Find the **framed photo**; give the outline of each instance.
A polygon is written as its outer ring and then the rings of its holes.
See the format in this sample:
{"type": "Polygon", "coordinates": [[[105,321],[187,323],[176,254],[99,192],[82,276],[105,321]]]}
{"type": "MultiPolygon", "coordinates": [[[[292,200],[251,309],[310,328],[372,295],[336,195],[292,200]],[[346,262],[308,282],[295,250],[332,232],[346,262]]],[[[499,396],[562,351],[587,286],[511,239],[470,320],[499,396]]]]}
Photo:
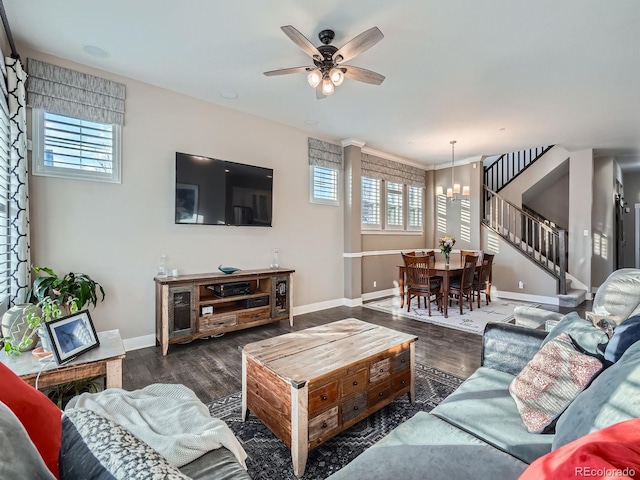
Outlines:
{"type": "Polygon", "coordinates": [[[99,341],[92,321],[88,310],[85,310],[45,323],[46,328],[50,339],[54,356],[58,365],[65,363],[94,348],[99,346],[99,341]]]}

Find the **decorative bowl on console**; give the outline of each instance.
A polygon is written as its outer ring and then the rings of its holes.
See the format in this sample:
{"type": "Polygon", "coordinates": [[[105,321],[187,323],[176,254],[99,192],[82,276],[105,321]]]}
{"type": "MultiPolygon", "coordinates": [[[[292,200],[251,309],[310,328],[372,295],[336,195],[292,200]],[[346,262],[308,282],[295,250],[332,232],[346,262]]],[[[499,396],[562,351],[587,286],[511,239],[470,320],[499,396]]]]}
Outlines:
{"type": "Polygon", "coordinates": [[[231,267],[223,267],[221,264],[218,268],[220,271],[226,274],[231,274],[235,272],[240,270],[239,268],[231,267]]]}

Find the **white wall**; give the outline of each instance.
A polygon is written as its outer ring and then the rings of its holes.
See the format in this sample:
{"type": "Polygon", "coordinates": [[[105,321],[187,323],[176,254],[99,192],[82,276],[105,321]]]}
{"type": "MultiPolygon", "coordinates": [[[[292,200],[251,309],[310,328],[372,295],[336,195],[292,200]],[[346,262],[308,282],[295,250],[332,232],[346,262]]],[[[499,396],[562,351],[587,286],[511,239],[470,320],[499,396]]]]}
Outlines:
{"type": "Polygon", "coordinates": [[[23,58],[32,57],[125,83],[127,91],[125,125],[123,131],[123,181],[119,185],[34,176],[30,178],[32,259],[34,265],[49,266],[61,274],[70,271],[87,273],[104,286],[108,297],[91,315],[98,330],[119,328],[124,339],[151,334],[155,332],[154,278],[160,253],[166,253],[169,268],[179,268],[182,273],[211,273],[221,264],[248,269],[269,267],[274,247],[280,250],[280,265],[295,269],[293,308],[343,298],[343,217],[341,208],[309,204],[309,173],[306,132],[139,82],[66,61],[20,47],[23,58]],[[274,168],[273,228],[174,225],[175,151],[185,152],[267,167],[274,168]]]}

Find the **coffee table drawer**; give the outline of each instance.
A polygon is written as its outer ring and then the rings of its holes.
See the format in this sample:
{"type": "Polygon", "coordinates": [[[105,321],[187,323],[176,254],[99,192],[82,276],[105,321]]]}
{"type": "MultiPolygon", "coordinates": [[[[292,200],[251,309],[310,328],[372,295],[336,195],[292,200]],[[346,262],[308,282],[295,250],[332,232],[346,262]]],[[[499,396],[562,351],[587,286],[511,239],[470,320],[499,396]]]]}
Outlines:
{"type": "Polygon", "coordinates": [[[335,381],[309,392],[308,409],[310,415],[323,409],[335,403],[338,397],[338,382],[335,381]]]}
{"type": "Polygon", "coordinates": [[[411,370],[406,370],[397,375],[394,376],[392,381],[393,385],[393,390],[396,391],[401,390],[410,386],[411,384],[411,370]]]}
{"type": "Polygon", "coordinates": [[[366,411],[367,407],[367,395],[365,391],[355,397],[344,402],[342,406],[342,422],[346,423],[366,411]]]}
{"type": "Polygon", "coordinates": [[[338,406],[337,406],[313,418],[309,422],[308,434],[309,436],[309,443],[310,443],[329,433],[338,427],[338,406]]]}
{"type": "Polygon", "coordinates": [[[407,349],[399,353],[394,357],[393,364],[393,369],[394,373],[399,371],[410,367],[410,350],[407,349]]]}
{"type": "Polygon", "coordinates": [[[365,390],[367,386],[367,373],[366,369],[362,369],[354,374],[347,377],[341,380],[341,395],[343,398],[349,396],[354,393],[365,390]]]}
{"type": "Polygon", "coordinates": [[[382,360],[375,363],[370,366],[369,379],[370,383],[374,383],[385,379],[390,376],[391,358],[386,358],[382,360]]]}
{"type": "Polygon", "coordinates": [[[391,381],[385,381],[385,382],[369,390],[367,404],[368,402],[368,407],[371,407],[382,401],[383,401],[389,397],[391,393],[391,381]]]}

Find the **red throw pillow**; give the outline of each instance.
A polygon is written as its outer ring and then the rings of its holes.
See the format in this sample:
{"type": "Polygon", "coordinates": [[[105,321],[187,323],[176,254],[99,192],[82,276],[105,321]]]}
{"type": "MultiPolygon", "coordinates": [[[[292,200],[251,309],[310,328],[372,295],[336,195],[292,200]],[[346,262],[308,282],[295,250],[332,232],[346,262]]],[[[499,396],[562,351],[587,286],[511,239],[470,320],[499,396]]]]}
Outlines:
{"type": "Polygon", "coordinates": [[[62,412],[48,397],[25,382],[11,371],[8,367],[0,362],[0,401],[9,407],[20,421],[24,427],[48,468],[59,479],[58,458],[61,442],[62,420],[62,412]]]}
{"type": "Polygon", "coordinates": [[[599,480],[615,478],[617,480],[634,480],[640,473],[640,418],[634,418],[593,432],[565,445],[538,459],[531,464],[519,478],[519,480],[561,480],[582,479],[599,480]]]}

